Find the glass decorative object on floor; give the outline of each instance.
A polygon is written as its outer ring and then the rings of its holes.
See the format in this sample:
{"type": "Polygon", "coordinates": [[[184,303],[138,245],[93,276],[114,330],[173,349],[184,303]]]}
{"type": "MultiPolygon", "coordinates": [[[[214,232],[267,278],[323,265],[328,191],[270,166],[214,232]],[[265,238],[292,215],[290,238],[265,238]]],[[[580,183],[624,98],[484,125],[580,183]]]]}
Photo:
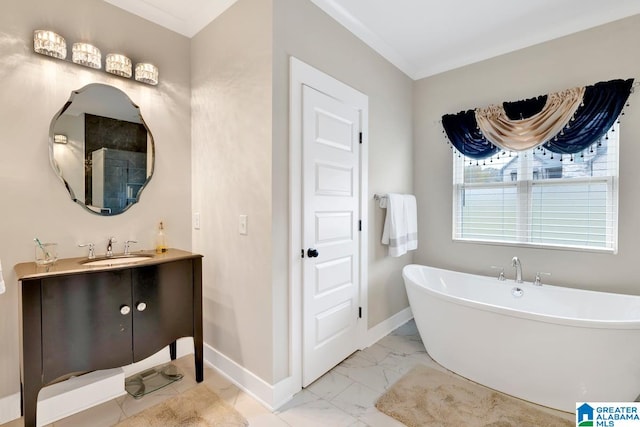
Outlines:
{"type": "Polygon", "coordinates": [[[126,378],[125,383],[125,389],[130,395],[136,399],[140,399],[145,395],[151,393],[183,378],[183,376],[173,364],[168,364],[161,367],[156,367],[126,378]]]}
{"type": "Polygon", "coordinates": [[[135,80],[152,85],[158,85],[158,69],[155,65],[148,63],[137,63],[135,69],[135,80]]]}
{"type": "Polygon", "coordinates": [[[84,43],[74,43],[72,49],[72,61],[77,64],[85,66],[96,69],[101,69],[101,54],[100,50],[96,47],[90,44],[84,43]]]}
{"type": "Polygon", "coordinates": [[[123,55],[119,54],[108,54],[106,57],[105,70],[110,73],[124,77],[129,78],[132,76],[132,64],[131,60],[127,57],[123,55]]]}
{"type": "Polygon", "coordinates": [[[38,53],[60,59],[66,59],[67,54],[66,43],[65,39],[63,37],[52,31],[44,30],[34,30],[34,51],[38,53]]]}

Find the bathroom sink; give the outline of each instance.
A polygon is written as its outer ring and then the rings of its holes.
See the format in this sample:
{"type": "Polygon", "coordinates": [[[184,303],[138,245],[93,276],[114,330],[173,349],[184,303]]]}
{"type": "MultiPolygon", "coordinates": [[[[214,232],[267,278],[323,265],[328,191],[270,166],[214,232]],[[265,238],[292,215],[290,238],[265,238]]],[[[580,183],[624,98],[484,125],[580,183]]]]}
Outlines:
{"type": "Polygon", "coordinates": [[[142,261],[148,260],[154,256],[150,254],[133,254],[131,255],[117,255],[112,257],[87,260],[82,262],[83,265],[88,266],[112,266],[130,264],[136,263],[142,261]]]}

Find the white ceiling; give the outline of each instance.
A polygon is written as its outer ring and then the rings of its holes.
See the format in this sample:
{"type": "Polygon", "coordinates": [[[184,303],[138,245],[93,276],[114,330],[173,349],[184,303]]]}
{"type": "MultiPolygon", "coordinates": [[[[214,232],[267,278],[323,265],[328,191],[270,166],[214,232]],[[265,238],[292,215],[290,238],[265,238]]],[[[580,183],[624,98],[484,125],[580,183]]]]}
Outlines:
{"type": "Polygon", "coordinates": [[[181,34],[191,38],[238,0],[103,0],[106,2],[181,34]]]}
{"type": "MultiPolygon", "coordinates": [[[[586,29],[622,18],[640,13],[640,0],[531,0],[525,1],[503,0],[310,0],[413,79],[422,78],[586,29]]],[[[191,38],[237,0],[103,0],[191,38]]]]}

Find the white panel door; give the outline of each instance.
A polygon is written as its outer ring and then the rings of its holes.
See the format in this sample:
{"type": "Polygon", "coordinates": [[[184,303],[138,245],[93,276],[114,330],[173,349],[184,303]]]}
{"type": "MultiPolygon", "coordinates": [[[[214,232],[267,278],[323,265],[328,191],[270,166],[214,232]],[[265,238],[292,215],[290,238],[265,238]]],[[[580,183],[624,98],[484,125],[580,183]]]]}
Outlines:
{"type": "Polygon", "coordinates": [[[357,350],[357,329],[359,302],[359,175],[360,160],[359,135],[361,130],[360,113],[357,109],[307,86],[303,86],[302,132],[303,160],[303,338],[303,387],[308,385],[357,350]]]}

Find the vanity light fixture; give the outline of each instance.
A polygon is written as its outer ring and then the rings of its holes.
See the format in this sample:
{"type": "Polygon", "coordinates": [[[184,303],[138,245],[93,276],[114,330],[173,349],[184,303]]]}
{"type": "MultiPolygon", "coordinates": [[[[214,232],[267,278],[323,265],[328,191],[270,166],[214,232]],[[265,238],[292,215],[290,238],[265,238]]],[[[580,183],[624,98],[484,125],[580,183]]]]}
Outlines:
{"type": "Polygon", "coordinates": [[[100,50],[96,47],[90,44],[86,43],[74,43],[72,49],[72,61],[77,64],[85,66],[96,69],[101,69],[101,60],[102,56],[100,50]]]}
{"type": "Polygon", "coordinates": [[[115,54],[111,53],[106,56],[105,71],[123,77],[130,78],[132,74],[132,63],[130,59],[124,55],[120,54],[115,54]]]}
{"type": "Polygon", "coordinates": [[[68,138],[66,135],[62,134],[55,134],[54,137],[54,142],[60,144],[67,144],[68,142],[68,138]]]}
{"type": "MultiPolygon", "coordinates": [[[[102,69],[102,55],[100,49],[92,44],[81,42],[74,43],[72,47],[72,56],[71,61],[67,60],[67,48],[66,39],[53,31],[45,30],[34,30],[34,50],[36,53],[95,69],[102,69]]],[[[105,71],[118,76],[128,79],[135,79],[135,81],[154,86],[158,84],[158,78],[159,72],[157,67],[150,63],[145,62],[137,63],[135,69],[135,76],[133,75],[132,64],[132,60],[123,54],[109,53],[105,59],[105,71]]]]}
{"type": "Polygon", "coordinates": [[[34,51],[38,53],[60,59],[66,59],[67,54],[66,43],[65,39],[63,37],[52,31],[44,30],[34,30],[34,51]]]}
{"type": "Polygon", "coordinates": [[[152,85],[158,85],[158,68],[154,65],[150,63],[137,63],[135,69],[135,80],[152,85]]]}

